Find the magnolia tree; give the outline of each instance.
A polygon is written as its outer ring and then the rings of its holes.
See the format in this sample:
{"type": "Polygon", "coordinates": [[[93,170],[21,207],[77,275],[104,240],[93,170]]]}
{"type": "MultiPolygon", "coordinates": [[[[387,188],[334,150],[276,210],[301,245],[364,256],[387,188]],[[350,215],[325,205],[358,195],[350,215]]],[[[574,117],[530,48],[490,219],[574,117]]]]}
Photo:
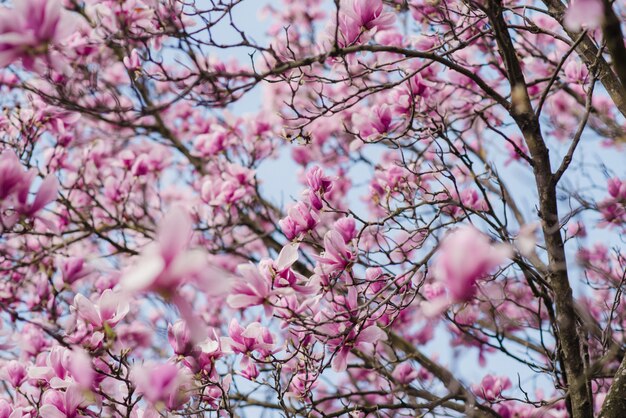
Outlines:
{"type": "Polygon", "coordinates": [[[253,0],[11,0],[0,6],[0,231],[0,418],[124,417],[129,418],[230,416],[339,417],[460,416],[477,417],[624,417],[626,413],[626,310],[622,294],[626,281],[623,234],[626,227],[626,176],[622,144],[626,139],[626,51],[622,29],[626,6],[621,0],[447,0],[283,0],[260,5],[253,0]],[[260,11],[265,17],[262,36],[250,15],[260,11]],[[300,191],[286,190],[287,176],[298,180],[300,191]]]}

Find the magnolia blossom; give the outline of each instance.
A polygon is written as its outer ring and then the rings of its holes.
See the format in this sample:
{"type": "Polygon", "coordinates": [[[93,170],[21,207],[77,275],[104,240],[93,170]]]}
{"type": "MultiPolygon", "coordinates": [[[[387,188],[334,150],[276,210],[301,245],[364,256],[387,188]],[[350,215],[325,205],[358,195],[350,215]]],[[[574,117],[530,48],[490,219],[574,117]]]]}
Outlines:
{"type": "Polygon", "coordinates": [[[277,303],[279,298],[293,293],[295,289],[301,291],[306,290],[296,284],[299,276],[289,269],[298,259],[298,244],[289,244],[282,249],[275,261],[269,260],[263,260],[258,267],[251,264],[242,264],[237,267],[237,276],[234,284],[227,298],[227,302],[230,307],[238,309],[259,305],[263,305],[267,315],[271,316],[273,305],[277,303]]]}
{"type": "Polygon", "coordinates": [[[202,250],[189,248],[193,231],[191,219],[187,212],[179,208],[174,208],[165,216],[160,225],[156,241],[150,244],[141,255],[133,266],[128,269],[121,279],[122,288],[124,292],[130,293],[143,292],[156,292],[175,305],[183,318],[188,324],[191,330],[192,340],[196,343],[204,339],[206,330],[202,320],[198,318],[192,307],[192,303],[178,291],[183,284],[191,283],[201,288],[209,295],[217,295],[225,293],[230,287],[228,280],[219,280],[225,277],[223,272],[209,265],[207,256],[202,250]]]}
{"type": "Polygon", "coordinates": [[[101,295],[97,303],[94,303],[81,294],[77,294],[74,299],[74,305],[77,311],[79,317],[95,327],[100,328],[106,325],[113,327],[124,318],[129,311],[129,303],[120,295],[107,288],[101,295]]]}
{"type": "Polygon", "coordinates": [[[322,199],[326,193],[331,191],[333,186],[332,180],[324,174],[323,170],[317,166],[313,166],[306,174],[306,179],[309,189],[305,191],[305,195],[309,200],[312,207],[318,211],[322,209],[323,205],[322,199]]]}
{"type": "Polygon", "coordinates": [[[249,354],[255,351],[261,352],[261,356],[265,356],[271,354],[275,345],[275,338],[269,330],[256,321],[243,328],[235,318],[230,323],[228,330],[230,337],[224,339],[225,344],[235,353],[249,354]]]}
{"type": "MultiPolygon", "coordinates": [[[[340,39],[338,39],[340,46],[346,46],[354,43],[367,41],[370,37],[378,31],[384,30],[392,27],[395,21],[395,15],[390,12],[385,12],[382,0],[341,0],[340,7],[344,14],[340,16],[339,25],[339,33],[340,39]]],[[[329,38],[334,38],[335,28],[331,25],[327,31],[329,38]]]]}
{"type": "Polygon", "coordinates": [[[63,8],[62,3],[58,0],[20,0],[14,2],[14,9],[0,10],[0,67],[4,67],[20,59],[27,68],[32,67],[35,58],[48,50],[48,45],[57,44],[69,37],[77,28],[77,17],[63,8]]]}
{"type": "Polygon", "coordinates": [[[486,400],[490,401],[494,401],[501,397],[503,390],[510,389],[512,385],[510,379],[504,377],[494,376],[489,374],[484,377],[479,385],[473,385],[472,388],[476,395],[486,400]]]}
{"type": "Polygon", "coordinates": [[[442,283],[447,291],[447,296],[439,297],[423,305],[424,312],[428,315],[436,314],[442,311],[451,303],[458,303],[470,300],[475,294],[477,289],[476,283],[487,275],[510,255],[510,247],[503,245],[493,245],[487,236],[480,232],[474,226],[465,226],[457,229],[445,237],[439,248],[438,256],[433,267],[433,275],[438,282],[442,283]]]}
{"type": "Polygon", "coordinates": [[[199,250],[189,249],[192,232],[192,226],[191,219],[187,213],[180,208],[174,208],[165,216],[160,225],[156,241],[146,248],[138,260],[123,276],[121,280],[123,288],[127,291],[154,291],[170,298],[181,284],[194,280],[211,279],[206,276],[207,260],[205,253],[199,250]]]}
{"type": "Polygon", "coordinates": [[[279,221],[279,225],[287,238],[287,239],[292,240],[302,233],[304,233],[314,228],[319,223],[319,218],[317,214],[303,202],[298,202],[288,210],[288,216],[279,221]]]}
{"type": "Polygon", "coordinates": [[[564,17],[564,22],[565,26],[574,31],[579,31],[584,27],[591,29],[594,29],[600,26],[604,20],[604,5],[602,0],[573,0],[570,6],[567,10],[564,17]]]}
{"type": "Polygon", "coordinates": [[[159,363],[146,363],[145,365],[135,366],[131,372],[131,378],[137,389],[148,401],[154,404],[161,402],[165,403],[169,409],[174,409],[184,401],[189,396],[185,392],[189,384],[190,377],[186,369],[182,369],[171,363],[157,364],[159,363]]]}
{"type": "Polygon", "coordinates": [[[192,347],[189,330],[185,322],[185,321],[180,320],[172,324],[168,325],[167,337],[170,344],[174,350],[175,354],[180,355],[187,354],[192,347]]]}
{"type": "Polygon", "coordinates": [[[58,187],[58,182],[53,175],[48,176],[41,182],[34,200],[30,203],[28,198],[29,192],[36,176],[36,171],[33,169],[25,171],[17,156],[13,152],[5,151],[0,154],[0,232],[2,227],[11,228],[19,218],[20,215],[31,217],[56,198],[58,187]],[[7,215],[2,213],[7,210],[12,211],[7,215]]]}
{"type": "Polygon", "coordinates": [[[86,418],[89,416],[80,413],[79,408],[85,400],[80,388],[75,385],[71,385],[63,392],[52,390],[46,391],[43,398],[43,404],[40,409],[40,413],[42,417],[51,418],[86,418]]]}
{"type": "MultiPolygon", "coordinates": [[[[374,345],[387,339],[387,335],[382,329],[377,326],[373,325],[359,331],[352,329],[346,339],[342,337],[330,340],[328,343],[330,347],[337,345],[336,353],[332,361],[332,369],[336,372],[341,372],[346,370],[347,366],[348,356],[351,350],[355,349],[369,353],[373,352],[374,345]]],[[[335,334],[341,335],[343,324],[340,324],[336,330],[335,334]]]]}

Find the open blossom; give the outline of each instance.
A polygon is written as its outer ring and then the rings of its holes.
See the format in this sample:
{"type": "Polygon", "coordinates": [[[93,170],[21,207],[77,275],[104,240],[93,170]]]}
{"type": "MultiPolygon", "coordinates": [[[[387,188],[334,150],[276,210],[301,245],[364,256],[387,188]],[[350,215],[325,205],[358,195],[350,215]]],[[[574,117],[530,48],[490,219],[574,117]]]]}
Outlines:
{"type": "Polygon", "coordinates": [[[90,275],[90,274],[94,272],[94,269],[86,264],[84,257],[68,257],[60,260],[59,265],[62,277],[65,283],[71,284],[90,275]]]}
{"type": "Polygon", "coordinates": [[[26,370],[23,364],[16,360],[12,360],[2,366],[1,371],[2,378],[8,382],[15,388],[19,387],[26,378],[26,370]]]}
{"type": "Polygon", "coordinates": [[[390,12],[385,12],[382,0],[342,0],[341,5],[342,9],[348,18],[347,25],[354,28],[358,31],[367,31],[371,30],[378,31],[392,27],[395,21],[395,15],[390,12]]]}
{"type": "Polygon", "coordinates": [[[188,323],[194,343],[201,341],[205,336],[204,323],[193,310],[192,303],[180,294],[179,289],[184,284],[191,283],[201,288],[208,295],[223,294],[230,286],[229,280],[223,280],[222,272],[208,264],[207,255],[201,249],[191,249],[190,245],[193,231],[191,218],[188,213],[181,208],[175,207],[165,216],[160,225],[156,241],[150,244],[138,258],[134,264],[121,278],[122,289],[127,293],[142,292],[155,292],[174,304],[178,309],[183,319],[188,323]]]}
{"type": "Polygon", "coordinates": [[[406,362],[397,366],[392,373],[392,377],[396,380],[397,383],[405,385],[410,383],[414,380],[419,377],[419,371],[414,369],[410,363],[406,362]]]}
{"type": "Polygon", "coordinates": [[[200,276],[206,267],[207,262],[204,252],[189,249],[192,232],[192,226],[191,219],[187,213],[180,208],[174,208],[165,216],[160,225],[157,240],[144,251],[133,267],[124,274],[121,281],[123,288],[129,291],[154,291],[169,296],[182,284],[200,276]]]}
{"type": "Polygon", "coordinates": [[[351,329],[347,337],[343,336],[345,324],[341,323],[330,324],[330,328],[336,328],[331,335],[339,335],[340,337],[329,340],[327,345],[333,350],[337,350],[331,364],[332,368],[335,372],[341,372],[347,369],[348,356],[353,348],[368,353],[373,352],[374,345],[387,339],[386,333],[380,328],[374,325],[368,327],[360,330],[351,329]]]}
{"type": "Polygon", "coordinates": [[[600,26],[604,19],[604,5],[602,0],[573,0],[567,10],[564,17],[564,25],[571,30],[578,31],[585,27],[590,29],[594,29],[600,26]]]}
{"type": "Polygon", "coordinates": [[[458,229],[446,237],[440,248],[438,260],[434,268],[434,273],[437,279],[444,282],[454,301],[459,302],[468,300],[474,295],[476,282],[485,276],[503,261],[509,252],[508,248],[491,244],[489,238],[470,225],[458,229]]]}
{"type": "Polygon", "coordinates": [[[55,199],[57,195],[58,186],[58,182],[55,177],[51,175],[45,178],[40,185],[36,195],[32,202],[29,202],[28,196],[33,182],[36,176],[35,169],[25,170],[18,158],[13,152],[5,151],[0,154],[0,231],[4,228],[11,228],[19,218],[20,215],[31,217],[55,199]],[[8,210],[8,214],[3,213],[8,210]]]}
{"type": "Polygon", "coordinates": [[[352,121],[360,136],[364,139],[370,139],[380,137],[390,132],[394,129],[392,108],[387,104],[372,106],[366,114],[356,113],[352,116],[352,121]]]}
{"type": "Polygon", "coordinates": [[[43,404],[40,409],[40,413],[42,417],[53,418],[82,418],[87,416],[80,413],[79,408],[81,404],[85,399],[79,387],[75,385],[71,385],[63,392],[55,390],[49,390],[44,393],[43,400],[43,404]]]}
{"type": "Polygon", "coordinates": [[[131,380],[135,385],[139,393],[143,394],[144,398],[153,404],[160,402],[165,403],[168,408],[174,409],[179,405],[185,402],[189,395],[185,393],[190,379],[188,369],[182,369],[171,363],[158,364],[156,363],[146,363],[146,365],[136,366],[131,370],[131,380]]]}
{"type": "Polygon", "coordinates": [[[263,305],[269,317],[273,311],[273,306],[281,296],[289,295],[296,289],[300,291],[305,290],[296,283],[300,278],[289,268],[298,260],[298,244],[289,244],[282,249],[275,261],[267,259],[261,261],[258,267],[251,264],[242,264],[237,267],[238,275],[227,299],[228,305],[233,308],[240,309],[254,306],[263,305]]]}
{"type": "Polygon", "coordinates": [[[77,294],[74,299],[74,305],[77,311],[79,317],[95,327],[100,328],[106,324],[113,327],[125,317],[129,310],[129,304],[118,294],[107,288],[101,295],[96,304],[81,294],[77,294]]]}
{"type": "Polygon", "coordinates": [[[0,67],[4,67],[20,59],[27,68],[31,67],[36,56],[47,51],[48,45],[58,43],[69,37],[76,30],[77,17],[65,10],[59,0],[20,0],[14,3],[14,9],[0,9],[0,67]]]}
{"type": "Polygon", "coordinates": [[[450,303],[458,303],[470,300],[476,293],[476,284],[509,256],[510,250],[508,246],[492,244],[487,236],[472,226],[464,226],[455,230],[444,238],[440,246],[437,259],[433,267],[433,274],[436,280],[444,285],[448,292],[448,299],[444,296],[437,298],[429,303],[423,304],[426,315],[440,313],[450,303]]]}
{"type": "Polygon", "coordinates": [[[236,353],[247,354],[257,350],[263,357],[272,353],[275,345],[274,338],[269,329],[264,327],[258,322],[254,322],[243,328],[236,319],[232,319],[228,329],[229,337],[224,339],[225,342],[232,351],[236,353]]]}
{"type": "Polygon", "coordinates": [[[603,219],[600,225],[623,225],[626,221],[626,182],[625,182],[618,178],[611,178],[607,180],[607,188],[609,196],[599,203],[599,209],[603,219]]]}
{"type": "Polygon", "coordinates": [[[504,377],[494,376],[489,374],[484,377],[479,385],[473,385],[472,388],[476,395],[488,401],[494,401],[501,397],[504,390],[511,388],[511,382],[508,377],[504,377]]]}
{"type": "Polygon", "coordinates": [[[315,257],[318,262],[318,266],[324,274],[330,274],[346,268],[355,256],[352,250],[346,245],[343,235],[335,230],[329,230],[324,237],[324,251],[320,255],[315,257]]]}

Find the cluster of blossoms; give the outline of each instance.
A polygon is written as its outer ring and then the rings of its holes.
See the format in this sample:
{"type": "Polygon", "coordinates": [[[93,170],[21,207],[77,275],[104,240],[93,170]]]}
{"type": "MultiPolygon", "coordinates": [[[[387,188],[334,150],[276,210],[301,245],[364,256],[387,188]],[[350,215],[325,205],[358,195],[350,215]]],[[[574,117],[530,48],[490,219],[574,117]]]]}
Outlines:
{"type": "Polygon", "coordinates": [[[626,389],[618,377],[626,370],[624,351],[626,260],[620,235],[626,222],[626,183],[621,162],[626,116],[626,51],[621,26],[626,10],[620,2],[576,0],[568,7],[556,0],[407,0],[282,0],[284,7],[252,1],[110,0],[16,0],[0,5],[0,321],[0,418],[177,417],[266,415],[295,417],[458,416],[487,417],[621,417],[626,407],[626,389]],[[260,8],[267,24],[264,36],[253,36],[239,16],[260,8]]]}

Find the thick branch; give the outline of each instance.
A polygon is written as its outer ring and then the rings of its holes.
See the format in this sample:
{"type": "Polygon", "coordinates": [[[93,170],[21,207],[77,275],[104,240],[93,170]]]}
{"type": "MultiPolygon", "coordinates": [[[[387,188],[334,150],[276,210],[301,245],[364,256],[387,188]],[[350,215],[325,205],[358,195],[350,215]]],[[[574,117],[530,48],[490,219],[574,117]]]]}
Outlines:
{"type": "Polygon", "coordinates": [[[532,108],[523,72],[503,15],[503,8],[501,0],[490,0],[486,11],[493,26],[499,50],[504,62],[511,87],[513,100],[511,115],[522,132],[534,163],[533,168],[537,187],[544,239],[549,261],[549,281],[554,292],[554,301],[557,309],[557,319],[558,335],[555,335],[561,349],[568,387],[569,404],[573,418],[592,418],[592,403],[586,387],[584,364],[581,353],[581,343],[577,330],[574,302],[568,276],[564,244],[561,234],[555,186],[551,170],[549,151],[542,136],[539,121],[532,108]]]}
{"type": "MultiPolygon", "coordinates": [[[[592,68],[597,62],[598,70],[598,78],[605,88],[619,111],[622,115],[626,116],[626,93],[622,84],[605,59],[598,53],[598,49],[589,35],[584,35],[583,39],[576,49],[580,57],[588,68],[592,68]]],[[[567,7],[559,0],[542,0],[548,8],[551,14],[561,23],[567,7]]],[[[564,27],[564,29],[572,40],[577,39],[580,34],[568,29],[564,27]]]]}
{"type": "Polygon", "coordinates": [[[626,48],[624,44],[624,40],[620,21],[613,9],[611,2],[604,0],[605,16],[602,27],[605,42],[612,59],[612,64],[621,83],[623,97],[626,96],[626,48]]]}
{"type": "Polygon", "coordinates": [[[599,416],[602,418],[619,418],[623,417],[626,410],[626,355],[622,361],[618,370],[613,379],[613,382],[605,399],[599,416]]]}

